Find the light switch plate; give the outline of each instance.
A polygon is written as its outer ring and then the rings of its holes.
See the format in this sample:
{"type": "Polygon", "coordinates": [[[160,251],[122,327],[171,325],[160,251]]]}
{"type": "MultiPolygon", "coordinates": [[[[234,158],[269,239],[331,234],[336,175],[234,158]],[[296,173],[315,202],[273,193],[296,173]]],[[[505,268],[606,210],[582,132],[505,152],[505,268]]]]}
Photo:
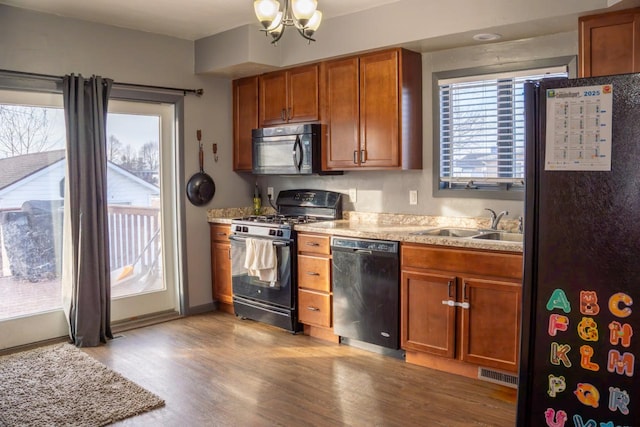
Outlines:
{"type": "Polygon", "coordinates": [[[410,205],[417,205],[418,201],[418,197],[417,190],[410,190],[409,193],[409,201],[410,205]]]}
{"type": "Polygon", "coordinates": [[[348,191],[350,200],[352,203],[356,203],[357,201],[357,189],[355,188],[350,188],[348,191]]]}

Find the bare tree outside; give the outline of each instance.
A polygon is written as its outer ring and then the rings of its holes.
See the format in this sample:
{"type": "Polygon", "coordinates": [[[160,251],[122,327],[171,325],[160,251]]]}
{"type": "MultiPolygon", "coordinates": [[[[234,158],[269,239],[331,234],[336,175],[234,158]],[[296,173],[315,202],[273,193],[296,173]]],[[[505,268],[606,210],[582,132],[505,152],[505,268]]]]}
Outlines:
{"type": "Polygon", "coordinates": [[[143,145],[139,152],[139,157],[143,159],[144,167],[148,170],[153,171],[157,171],[159,167],[159,146],[158,142],[154,141],[149,141],[143,145]]]}
{"type": "Polygon", "coordinates": [[[118,138],[114,135],[110,135],[107,141],[107,160],[113,162],[117,162],[120,155],[121,157],[122,144],[118,138]]]}
{"type": "Polygon", "coordinates": [[[62,141],[58,138],[52,138],[55,123],[51,118],[51,112],[48,108],[25,106],[19,106],[0,104],[0,157],[10,157],[27,154],[51,150],[59,147],[62,141]]]}

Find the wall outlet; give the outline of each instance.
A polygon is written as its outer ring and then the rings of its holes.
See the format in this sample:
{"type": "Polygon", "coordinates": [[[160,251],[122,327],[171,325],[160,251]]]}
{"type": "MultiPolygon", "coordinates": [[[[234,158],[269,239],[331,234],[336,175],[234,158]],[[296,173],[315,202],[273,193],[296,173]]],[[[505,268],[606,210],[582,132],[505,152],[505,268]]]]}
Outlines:
{"type": "Polygon", "coordinates": [[[269,200],[273,200],[274,196],[274,188],[272,187],[267,187],[267,196],[269,200]]]}
{"type": "Polygon", "coordinates": [[[417,205],[418,203],[418,194],[417,190],[410,190],[409,193],[409,201],[410,205],[417,205]]]}
{"type": "Polygon", "coordinates": [[[348,191],[350,200],[352,203],[356,203],[357,201],[357,189],[355,188],[350,188],[348,191]]]}

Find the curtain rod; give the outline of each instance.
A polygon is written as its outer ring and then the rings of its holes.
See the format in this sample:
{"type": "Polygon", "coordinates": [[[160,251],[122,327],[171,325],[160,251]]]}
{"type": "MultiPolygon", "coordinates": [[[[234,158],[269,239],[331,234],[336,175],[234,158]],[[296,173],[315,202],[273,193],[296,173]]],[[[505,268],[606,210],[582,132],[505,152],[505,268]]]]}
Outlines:
{"type": "MultiPolygon", "coordinates": [[[[184,95],[191,93],[197,96],[203,95],[204,91],[202,88],[198,89],[188,89],[171,87],[150,85],[127,83],[115,82],[114,80],[114,85],[132,87],[152,89],[158,89],[162,90],[183,92],[184,95]]],[[[0,73],[6,73],[13,74],[21,76],[29,77],[38,78],[46,80],[62,80],[64,77],[54,75],[26,72],[16,71],[10,70],[0,69],[0,73]]]]}

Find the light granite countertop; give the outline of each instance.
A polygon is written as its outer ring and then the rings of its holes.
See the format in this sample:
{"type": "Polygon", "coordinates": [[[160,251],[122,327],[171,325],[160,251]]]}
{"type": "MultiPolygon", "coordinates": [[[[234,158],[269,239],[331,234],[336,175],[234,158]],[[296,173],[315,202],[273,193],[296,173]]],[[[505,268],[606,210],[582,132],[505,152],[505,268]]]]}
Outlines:
{"type": "MultiPolygon", "coordinates": [[[[416,235],[412,233],[429,229],[445,227],[480,229],[486,229],[489,225],[489,218],[467,218],[374,213],[344,212],[342,220],[322,221],[312,223],[295,225],[295,230],[303,232],[309,232],[348,237],[388,240],[463,248],[513,252],[523,252],[523,244],[518,242],[422,235],[416,235]]],[[[208,213],[208,222],[230,224],[232,219],[252,214],[252,208],[211,209],[208,213]]],[[[518,225],[518,220],[502,219],[498,230],[513,232],[517,231],[518,225]]]]}

